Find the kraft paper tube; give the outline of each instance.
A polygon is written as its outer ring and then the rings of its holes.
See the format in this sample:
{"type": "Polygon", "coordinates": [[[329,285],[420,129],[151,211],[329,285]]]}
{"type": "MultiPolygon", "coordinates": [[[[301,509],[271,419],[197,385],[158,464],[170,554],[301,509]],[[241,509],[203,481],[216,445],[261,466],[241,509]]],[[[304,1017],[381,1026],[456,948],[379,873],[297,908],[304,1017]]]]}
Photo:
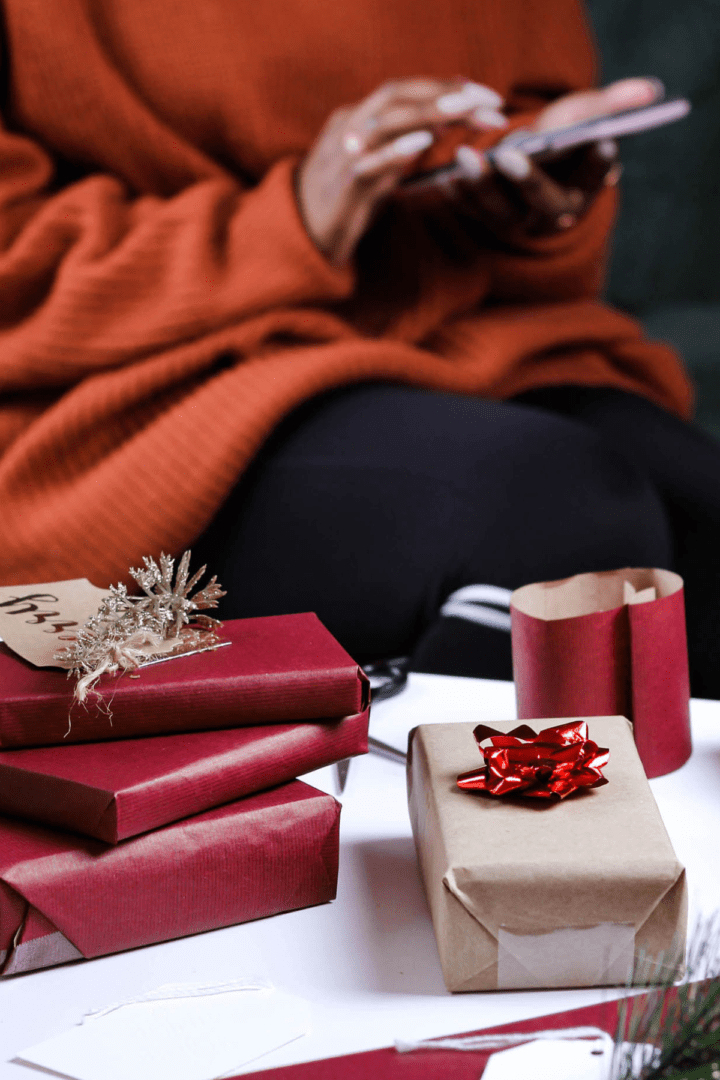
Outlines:
{"type": "Polygon", "coordinates": [[[519,719],[524,720],[621,714],[632,720],[638,753],[649,778],[677,770],[690,756],[689,681],[683,586],[681,577],[663,569],[630,569],[584,574],[560,581],[531,584],[514,591],[511,602],[513,661],[519,719]]]}

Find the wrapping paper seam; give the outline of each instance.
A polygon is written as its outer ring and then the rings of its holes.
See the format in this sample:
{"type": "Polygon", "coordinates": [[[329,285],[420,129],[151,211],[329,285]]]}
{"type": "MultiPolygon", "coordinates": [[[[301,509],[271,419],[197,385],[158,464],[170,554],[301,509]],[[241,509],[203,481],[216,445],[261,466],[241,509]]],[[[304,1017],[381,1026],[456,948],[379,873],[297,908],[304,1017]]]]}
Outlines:
{"type": "Polygon", "coordinates": [[[626,985],[633,975],[635,963],[635,927],[631,924],[604,922],[589,927],[567,927],[539,934],[514,934],[508,927],[500,926],[498,934],[498,989],[535,989],[541,987],[567,986],[626,985]]]}

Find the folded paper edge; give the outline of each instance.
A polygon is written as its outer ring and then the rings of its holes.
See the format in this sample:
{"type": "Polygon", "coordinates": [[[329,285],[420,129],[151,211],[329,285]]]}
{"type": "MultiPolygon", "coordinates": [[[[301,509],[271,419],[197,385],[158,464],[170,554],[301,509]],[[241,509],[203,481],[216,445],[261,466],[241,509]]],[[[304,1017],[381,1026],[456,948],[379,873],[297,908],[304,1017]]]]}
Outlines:
{"type": "Polygon", "coordinates": [[[2,878],[2,884],[24,903],[24,911],[8,948],[0,950],[0,979],[10,976],[85,958],[84,954],[57,928],[56,924],[34,905],[16,888],[2,878]],[[29,923],[37,916],[50,929],[23,942],[23,935],[29,923]]]}
{"type": "MultiPolygon", "coordinates": [[[[673,890],[677,888],[686,876],[686,869],[675,856],[675,875],[649,909],[639,913],[637,919],[633,924],[636,940],[640,937],[643,930],[673,890]]],[[[449,867],[442,878],[445,887],[461,905],[470,917],[482,927],[494,941],[499,942],[497,933],[483,921],[477,912],[473,910],[473,906],[471,902],[455,880],[455,868],[449,867]]],[[[668,836],[668,843],[675,854],[668,836]]]]}
{"type": "Polygon", "coordinates": [[[680,890],[678,922],[681,932],[671,948],[669,960],[662,959],[662,967],[661,972],[654,968],[652,974],[652,981],[670,976],[673,981],[680,977],[684,968],[684,961],[687,939],[687,930],[688,908],[689,903],[686,868],[678,861],[679,872],[676,878],[668,887],[662,897],[635,932],[637,950],[637,943],[653,918],[657,916],[661,906],[674,891],[680,890]]]}
{"type": "MultiPolygon", "coordinates": [[[[574,575],[568,578],[533,583],[520,587],[512,593],[510,603],[511,617],[514,611],[528,618],[544,622],[560,622],[615,612],[628,605],[624,597],[624,584],[628,578],[642,574],[651,576],[650,585],[640,584],[640,590],[650,587],[658,588],[657,600],[645,602],[659,603],[673,596],[685,586],[681,576],[671,571],[657,568],[626,567],[615,570],[594,572],[574,575]],[[565,586],[570,588],[570,583],[584,583],[594,579],[604,584],[616,581],[622,583],[621,595],[607,605],[595,604],[587,610],[577,610],[555,615],[547,614],[547,606],[539,601],[541,597],[547,597],[550,590],[565,586]]],[[[631,588],[639,588],[630,581],[631,588]]]]}
{"type": "Polygon", "coordinates": [[[86,958],[61,932],[57,931],[25,942],[20,942],[10,950],[5,952],[6,962],[0,974],[0,978],[3,978],[86,958]]]}
{"type": "MultiPolygon", "coordinates": [[[[160,792],[162,796],[172,795],[172,790],[179,780],[185,782],[185,766],[116,791],[114,806],[107,808],[108,828],[102,833],[82,833],[114,845],[223,805],[290,782],[316,770],[335,763],[347,756],[360,756],[368,752],[369,707],[355,713],[335,719],[272,725],[265,726],[270,744],[266,753],[277,754],[273,741],[284,729],[292,727],[297,735],[304,738],[305,732],[317,728],[334,728],[344,724],[352,733],[352,750],[345,745],[339,759],[337,749],[329,746],[322,754],[314,747],[315,760],[310,763],[293,760],[284,774],[248,787],[243,781],[243,790],[227,794],[227,789],[221,798],[213,797],[210,803],[183,809],[178,816],[157,818],[147,825],[148,815],[146,809],[126,804],[139,790],[160,792]],[[138,829],[138,819],[144,823],[138,829]]],[[[222,765],[218,764],[215,768],[224,768],[226,760],[231,759],[235,751],[222,751],[222,765]]],[[[302,751],[307,756],[311,750],[305,746],[302,751]]],[[[243,731],[252,731],[253,727],[246,727],[243,731]]],[[[293,746],[292,756],[297,752],[293,746]]],[[[79,831],[75,825],[72,831],[79,831]]]]}
{"type": "MultiPolygon", "coordinates": [[[[339,833],[342,804],[331,795],[299,779],[279,787],[295,786],[297,790],[304,788],[312,797],[301,801],[324,806],[324,820],[327,826],[323,840],[312,849],[313,862],[316,870],[322,869],[327,885],[327,899],[313,900],[313,904],[329,902],[336,897],[339,859],[339,833]]],[[[30,914],[34,910],[63,937],[78,954],[52,963],[62,963],[69,959],[91,959],[136,947],[135,943],[97,952],[85,945],[86,951],[82,953],[65,932],[62,925],[68,916],[68,910],[63,908],[50,915],[25,895],[24,891],[13,882],[2,876],[0,880],[23,899],[28,907],[22,922],[15,935],[15,940],[19,941],[30,914]]],[[[186,933],[174,934],[146,944],[154,944],[204,932],[203,930],[191,930],[186,933]]],[[[99,842],[93,838],[77,837],[78,841],[98,846],[99,842]]],[[[184,820],[189,824],[205,815],[199,814],[184,820]]],[[[145,839],[149,834],[129,839],[128,844],[145,839]]],[[[118,845],[106,845],[108,854],[117,849],[118,845]]],[[[272,814],[276,809],[274,805],[265,809],[272,814]]],[[[292,906],[279,909],[283,911],[295,910],[292,906]]],[[[164,828],[171,829],[180,823],[173,823],[164,828]]],[[[319,820],[319,815],[314,815],[315,825],[319,820]]],[[[232,921],[221,926],[237,925],[232,921]]],[[[0,967],[0,978],[6,973],[0,967]]],[[[21,866],[22,860],[13,865],[21,866]]],[[[210,929],[221,929],[220,925],[210,929]]]]}
{"type": "MultiPolygon", "coordinates": [[[[0,759],[0,780],[5,770],[16,775],[21,782],[37,783],[43,788],[56,792],[55,799],[63,799],[66,792],[76,791],[83,797],[90,794],[93,799],[99,803],[105,800],[103,805],[94,809],[92,818],[87,825],[89,829],[99,829],[108,814],[113,814],[113,805],[115,801],[115,793],[74,780],[21,767],[0,759]]],[[[49,823],[41,811],[36,815],[24,808],[21,811],[13,807],[9,809],[1,809],[0,813],[30,821],[47,827],[58,828],[77,833],[77,827],[71,820],[60,817],[56,822],[49,823]]],[[[89,832],[80,834],[95,838],[106,839],[89,832]]],[[[6,751],[7,755],[15,751],[6,751]]]]}
{"type": "MultiPolygon", "coordinates": [[[[677,977],[678,967],[684,953],[687,917],[686,870],[678,863],[679,871],[677,876],[656,900],[651,910],[639,918],[633,926],[634,938],[633,961],[628,981],[632,985],[642,985],[648,981],[648,977],[643,978],[642,962],[646,963],[653,979],[658,978],[658,963],[662,974],[677,977]],[[678,934],[675,942],[671,945],[669,957],[666,951],[644,955],[642,948],[643,931],[656,915],[672,892],[679,889],[683,892],[679,900],[678,934]]],[[[442,878],[446,890],[460,906],[465,914],[495,942],[497,947],[497,957],[478,967],[474,974],[458,984],[448,982],[448,988],[454,992],[472,991],[484,988],[477,985],[481,975],[489,968],[498,965],[498,976],[492,988],[503,989],[541,989],[533,984],[526,987],[499,986],[500,941],[498,935],[472,910],[462,892],[453,881],[452,867],[442,878]]],[[[508,949],[513,958],[521,967],[525,968],[523,961],[513,951],[508,949]]],[[[621,985],[619,982],[586,984],[591,985],[621,985]]],[[[555,988],[564,988],[565,984],[559,984],[555,988]]]]}

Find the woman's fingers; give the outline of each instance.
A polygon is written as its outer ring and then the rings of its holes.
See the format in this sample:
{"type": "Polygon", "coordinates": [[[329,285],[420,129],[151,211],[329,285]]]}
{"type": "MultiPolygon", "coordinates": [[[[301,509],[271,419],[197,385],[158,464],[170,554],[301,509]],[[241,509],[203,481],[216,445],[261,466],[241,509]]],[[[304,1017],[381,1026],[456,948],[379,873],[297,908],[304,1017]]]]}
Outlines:
{"type": "Polygon", "coordinates": [[[492,161],[500,175],[511,184],[515,194],[526,205],[531,216],[530,231],[541,232],[564,230],[575,224],[586,205],[586,196],[579,188],[562,186],[550,177],[524,154],[514,147],[500,147],[492,155],[492,161]]]}
{"type": "Polygon", "coordinates": [[[434,140],[434,134],[428,130],[417,130],[401,136],[378,150],[358,157],[352,167],[352,175],[357,178],[365,178],[374,177],[387,171],[388,167],[399,166],[404,166],[431,146],[434,140]]]}
{"type": "Polygon", "coordinates": [[[334,112],[298,169],[296,187],[298,206],[308,234],[318,247],[332,262],[341,265],[347,262],[382,202],[396,189],[417,158],[433,144],[436,133],[446,124],[459,120],[477,127],[505,127],[505,118],[498,112],[503,100],[494,91],[463,79],[404,79],[385,84],[358,105],[342,107],[334,112]]]}
{"type": "Polygon", "coordinates": [[[385,85],[358,106],[347,119],[346,148],[357,153],[373,150],[403,134],[426,127],[437,129],[453,121],[463,120],[476,127],[487,128],[507,126],[507,120],[499,110],[503,103],[502,97],[494,91],[477,83],[459,80],[406,80],[385,85]]]}
{"type": "Polygon", "coordinates": [[[426,104],[414,106],[406,105],[393,107],[379,117],[376,124],[367,134],[364,141],[365,149],[372,149],[397,136],[418,128],[429,127],[438,130],[451,122],[462,121],[471,127],[478,129],[502,129],[508,126],[508,119],[495,107],[477,105],[477,98],[472,95],[460,93],[444,95],[426,104]],[[441,105],[444,97],[450,100],[452,108],[442,109],[441,105]]]}
{"type": "Polygon", "coordinates": [[[508,186],[500,180],[496,171],[491,165],[486,155],[468,146],[460,146],[456,152],[455,168],[452,174],[439,178],[433,185],[454,202],[459,210],[482,223],[494,234],[508,238],[512,237],[521,228],[527,216],[527,208],[520,205],[518,200],[512,196],[508,186]]]}
{"type": "Polygon", "coordinates": [[[649,105],[663,98],[665,91],[661,81],[651,77],[635,77],[616,81],[603,88],[577,92],[565,95],[549,105],[540,113],[534,126],[534,130],[543,131],[577,124],[606,114],[649,105]]]}
{"type": "Polygon", "coordinates": [[[588,198],[580,188],[563,186],[551,178],[525,155],[513,148],[497,148],[489,154],[481,155],[468,147],[461,147],[456,156],[459,174],[446,193],[456,198],[463,209],[485,223],[490,230],[509,239],[520,233],[542,235],[564,230],[574,225],[587,206],[588,198]]]}
{"type": "Polygon", "coordinates": [[[607,139],[590,145],[581,152],[577,163],[573,169],[571,178],[573,186],[583,192],[588,200],[594,198],[603,186],[608,186],[618,181],[620,173],[618,147],[616,141],[607,139]]]}
{"type": "Polygon", "coordinates": [[[445,93],[456,93],[466,84],[464,80],[405,79],[391,81],[382,85],[362,101],[351,109],[348,121],[349,131],[357,136],[362,145],[362,149],[370,145],[374,130],[378,127],[381,116],[391,108],[400,105],[412,105],[416,107],[429,102],[445,93]]]}
{"type": "MultiPolygon", "coordinates": [[[[434,184],[461,209],[482,221],[495,235],[509,239],[524,235],[547,235],[571,228],[588,209],[602,188],[617,183],[621,173],[616,144],[611,140],[604,140],[577,151],[549,158],[541,167],[515,147],[500,145],[482,155],[468,147],[461,147],[456,154],[456,167],[452,174],[438,179],[434,184]]],[[[665,89],[658,79],[633,78],[619,81],[601,89],[568,94],[543,110],[535,126],[537,130],[568,126],[605,114],[650,104],[662,98],[665,89]]]]}
{"type": "Polygon", "coordinates": [[[524,235],[548,235],[571,228],[587,210],[601,188],[618,182],[621,170],[618,160],[617,145],[611,140],[604,140],[583,150],[569,177],[560,182],[516,148],[499,146],[482,154],[468,146],[461,146],[456,153],[456,167],[452,175],[436,185],[449,198],[454,200],[459,209],[481,221],[497,236],[511,241],[524,235]]]}

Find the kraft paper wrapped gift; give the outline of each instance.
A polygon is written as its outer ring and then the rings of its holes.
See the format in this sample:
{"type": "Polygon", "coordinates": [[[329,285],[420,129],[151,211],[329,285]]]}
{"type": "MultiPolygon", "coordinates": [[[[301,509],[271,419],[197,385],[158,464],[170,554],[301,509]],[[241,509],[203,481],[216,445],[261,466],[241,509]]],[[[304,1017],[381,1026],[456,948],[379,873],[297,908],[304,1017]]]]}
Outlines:
{"type": "MultiPolygon", "coordinates": [[[[83,706],[73,702],[73,685],[65,671],[35,667],[0,643],[0,747],[53,746],[156,734],[165,734],[321,718],[334,718],[360,713],[368,704],[368,682],[363,672],[313,613],[298,614],[226,621],[219,634],[232,643],[217,650],[180,657],[140,669],[135,675],[105,676],[97,686],[103,698],[100,703],[92,696],[83,706]]],[[[15,608],[4,606],[3,619],[9,621],[15,608]]]]}
{"type": "Polygon", "coordinates": [[[690,695],[683,587],[682,578],[664,569],[630,569],[584,574],[563,580],[527,585],[513,592],[511,600],[512,645],[518,719],[527,720],[550,716],[557,718],[617,714],[632,719],[638,751],[648,777],[663,775],[680,767],[691,754],[689,706],[690,695]]]}
{"type": "MultiPolygon", "coordinates": [[[[547,803],[520,797],[506,799],[457,789],[457,776],[481,764],[471,723],[422,725],[411,734],[408,764],[409,803],[414,835],[447,988],[454,991],[624,985],[629,978],[641,982],[648,957],[659,958],[659,970],[669,972],[684,943],[687,917],[685,873],[672,848],[634,746],[630,723],[623,717],[588,718],[590,739],[611,750],[605,785],[547,803]]],[[[546,718],[532,725],[540,730],[558,722],[546,718]]],[[[500,731],[510,732],[516,721],[494,724],[500,731]]]]}
{"type": "Polygon", "coordinates": [[[368,709],[361,713],[335,721],[280,724],[56,747],[0,751],[0,813],[76,832],[114,843],[286,781],[342,759],[367,752],[368,709]]]}
{"type": "Polygon", "coordinates": [[[5,818],[0,820],[0,974],[5,976],[83,958],[90,958],[193,934],[332,900],[336,893],[340,807],[335,799],[299,781],[295,781],[113,846],[5,818]]]}

